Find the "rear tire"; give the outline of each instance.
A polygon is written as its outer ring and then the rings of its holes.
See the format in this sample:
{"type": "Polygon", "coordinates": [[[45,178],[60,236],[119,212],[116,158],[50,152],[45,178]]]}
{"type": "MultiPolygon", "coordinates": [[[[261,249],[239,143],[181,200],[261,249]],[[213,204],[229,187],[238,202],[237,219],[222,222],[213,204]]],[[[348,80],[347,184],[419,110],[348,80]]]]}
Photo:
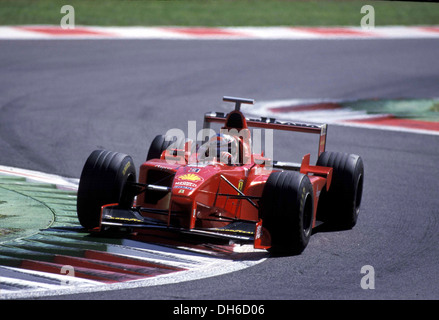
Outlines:
{"type": "Polygon", "coordinates": [[[263,226],[269,231],[271,238],[271,245],[270,252],[277,254],[300,254],[308,244],[312,231],[314,206],[313,201],[313,191],[311,182],[307,176],[298,172],[282,172],[272,172],[265,184],[260,203],[260,216],[263,221],[263,226]]]}
{"type": "Polygon", "coordinates": [[[80,179],[77,198],[77,213],[80,224],[87,229],[92,229],[99,226],[102,206],[107,204],[118,203],[120,207],[130,208],[133,203],[135,195],[126,188],[128,182],[136,182],[136,173],[132,158],[124,154],[102,150],[95,150],[89,156],[83,168],[80,179]]]}
{"type": "Polygon", "coordinates": [[[357,222],[359,214],[363,190],[364,168],[363,162],[360,156],[352,154],[337,152],[324,152],[318,157],[317,166],[333,167],[333,172],[331,185],[328,192],[322,190],[319,202],[317,215],[319,219],[327,223],[330,227],[340,230],[345,230],[353,228],[357,222]]]}
{"type": "Polygon", "coordinates": [[[157,135],[152,142],[149,149],[146,160],[156,159],[160,159],[162,152],[166,150],[171,144],[177,141],[176,145],[180,148],[184,147],[184,144],[182,140],[180,141],[176,140],[179,139],[175,136],[157,135]]]}

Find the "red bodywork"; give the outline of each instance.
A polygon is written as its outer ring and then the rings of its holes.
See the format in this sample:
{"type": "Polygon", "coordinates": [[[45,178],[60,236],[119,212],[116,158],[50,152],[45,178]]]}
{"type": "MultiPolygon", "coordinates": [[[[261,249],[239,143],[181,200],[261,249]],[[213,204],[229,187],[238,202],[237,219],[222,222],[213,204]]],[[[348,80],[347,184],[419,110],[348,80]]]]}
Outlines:
{"type": "Polygon", "coordinates": [[[319,156],[325,149],[327,126],[280,122],[273,119],[246,119],[238,109],[226,115],[213,113],[205,114],[204,127],[209,128],[212,122],[223,123],[222,129],[235,129],[239,132],[242,145],[241,155],[246,161],[237,165],[230,165],[215,161],[204,163],[198,162],[198,153],[189,151],[194,149],[190,141],[186,143],[184,149],[169,148],[162,152],[161,158],[147,161],[141,165],[139,173],[139,184],[152,187],[137,196],[135,206],[136,210],[132,209],[133,216],[118,213],[114,205],[103,206],[101,225],[129,225],[140,228],[151,226],[157,226],[185,231],[252,241],[255,248],[270,248],[270,235],[262,226],[262,222],[259,215],[258,204],[266,182],[271,172],[282,170],[295,170],[308,175],[313,187],[314,211],[313,227],[315,227],[317,207],[320,193],[323,188],[329,189],[332,175],[332,168],[309,165],[310,155],[304,155],[301,164],[281,163],[266,158],[261,154],[252,154],[249,136],[249,127],[306,132],[320,135],[318,152],[319,156]]]}

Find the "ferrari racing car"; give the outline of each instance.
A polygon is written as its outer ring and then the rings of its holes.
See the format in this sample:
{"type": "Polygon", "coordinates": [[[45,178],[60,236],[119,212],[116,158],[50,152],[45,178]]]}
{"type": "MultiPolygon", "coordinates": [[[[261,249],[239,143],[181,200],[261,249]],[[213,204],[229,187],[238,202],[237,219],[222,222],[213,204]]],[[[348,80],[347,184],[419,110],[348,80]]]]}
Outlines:
{"type": "Polygon", "coordinates": [[[254,100],[224,96],[223,101],[235,103],[235,109],[227,114],[216,112],[209,112],[204,115],[204,129],[208,130],[213,122],[222,126],[220,132],[209,137],[199,144],[188,139],[182,140],[175,136],[159,135],[152,141],[146,160],[140,167],[138,176],[131,156],[125,154],[104,150],[94,150],[86,161],[81,174],[77,198],[77,215],[82,226],[91,232],[104,232],[110,229],[136,230],[147,233],[151,230],[163,230],[252,243],[255,249],[266,249],[278,254],[299,254],[306,248],[314,228],[323,223],[339,229],[350,229],[356,224],[361,203],[364,175],[363,161],[359,155],[325,151],[326,146],[327,124],[294,123],[267,118],[247,119],[241,111],[241,104],[253,104],[254,100]],[[278,161],[265,157],[263,152],[252,152],[251,128],[256,128],[302,132],[319,135],[318,159],[315,165],[310,165],[310,154],[303,155],[301,163],[278,161]]]}

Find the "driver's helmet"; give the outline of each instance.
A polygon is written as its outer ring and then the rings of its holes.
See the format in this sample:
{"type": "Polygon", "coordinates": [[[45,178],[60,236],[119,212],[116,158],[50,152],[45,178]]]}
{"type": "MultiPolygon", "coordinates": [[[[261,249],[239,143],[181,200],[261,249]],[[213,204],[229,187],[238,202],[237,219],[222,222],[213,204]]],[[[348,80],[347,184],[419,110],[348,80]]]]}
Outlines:
{"type": "Polygon", "coordinates": [[[209,142],[209,153],[214,152],[216,154],[210,154],[211,157],[216,157],[218,161],[229,165],[233,164],[237,164],[238,157],[239,153],[239,145],[236,139],[232,136],[228,134],[221,134],[221,133],[212,137],[209,142]]]}

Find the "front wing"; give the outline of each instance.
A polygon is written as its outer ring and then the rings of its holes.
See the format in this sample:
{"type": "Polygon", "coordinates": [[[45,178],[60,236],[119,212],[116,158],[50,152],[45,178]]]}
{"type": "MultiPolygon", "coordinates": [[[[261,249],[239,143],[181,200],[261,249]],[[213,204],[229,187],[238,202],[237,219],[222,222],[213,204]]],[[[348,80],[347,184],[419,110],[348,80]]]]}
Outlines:
{"type": "MultiPolygon", "coordinates": [[[[99,232],[108,229],[130,229],[139,230],[156,229],[209,237],[225,239],[241,242],[253,242],[255,248],[262,249],[270,248],[263,236],[262,227],[262,221],[256,223],[251,221],[239,220],[234,221],[222,228],[209,228],[203,229],[195,228],[191,229],[168,225],[161,220],[157,220],[152,218],[142,216],[141,211],[150,211],[150,209],[135,207],[128,209],[119,207],[118,204],[110,204],[102,207],[101,212],[101,216],[100,227],[94,230],[99,232]]],[[[168,211],[161,213],[168,214],[168,211]]],[[[268,236],[268,230],[265,235],[268,236]]]]}

